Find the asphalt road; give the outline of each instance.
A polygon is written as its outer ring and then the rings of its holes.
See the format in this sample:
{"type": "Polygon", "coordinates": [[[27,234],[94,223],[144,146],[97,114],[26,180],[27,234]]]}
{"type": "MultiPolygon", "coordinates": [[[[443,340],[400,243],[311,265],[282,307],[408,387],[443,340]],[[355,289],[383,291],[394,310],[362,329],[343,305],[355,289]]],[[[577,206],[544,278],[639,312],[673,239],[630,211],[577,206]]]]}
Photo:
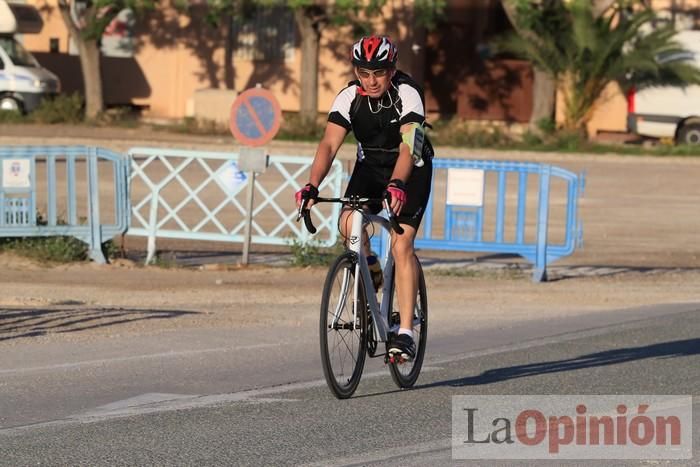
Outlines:
{"type": "MultiPolygon", "coordinates": [[[[652,307],[610,313],[603,317],[582,316],[509,329],[456,330],[452,335],[430,335],[429,355],[417,387],[410,391],[396,391],[386,369],[376,360],[370,361],[356,396],[344,402],[334,399],[319,376],[316,337],[306,330],[283,340],[272,332],[265,340],[253,331],[232,341],[230,335],[173,336],[173,341],[148,349],[133,342],[119,342],[119,349],[102,346],[88,359],[77,350],[72,361],[64,355],[30,354],[13,368],[4,363],[19,361],[11,355],[1,358],[0,376],[2,427],[0,431],[0,465],[401,465],[458,465],[471,463],[451,459],[451,398],[456,395],[583,394],[658,394],[693,395],[695,460],[674,461],[673,465],[697,465],[700,427],[698,420],[700,376],[700,304],[652,307]],[[163,350],[179,342],[187,342],[187,348],[163,350]]],[[[666,461],[614,461],[615,465],[666,465],[666,461]]],[[[526,465],[567,465],[567,461],[536,461],[526,465]]],[[[480,461],[479,465],[513,465],[513,461],[480,461]]],[[[585,465],[610,465],[610,461],[586,461],[585,465]]]]}

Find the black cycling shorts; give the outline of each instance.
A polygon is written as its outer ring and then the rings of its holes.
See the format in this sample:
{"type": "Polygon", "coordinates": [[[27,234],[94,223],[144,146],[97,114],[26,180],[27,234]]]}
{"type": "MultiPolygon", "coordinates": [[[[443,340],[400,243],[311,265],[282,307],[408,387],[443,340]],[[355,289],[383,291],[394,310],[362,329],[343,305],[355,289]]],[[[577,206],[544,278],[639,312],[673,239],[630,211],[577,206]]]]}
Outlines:
{"type": "MultiPolygon", "coordinates": [[[[420,224],[428,203],[430,195],[432,176],[432,162],[429,158],[423,167],[414,167],[406,186],[407,201],[397,219],[399,223],[410,225],[417,230],[420,224]]],[[[356,196],[372,198],[380,198],[391,178],[393,171],[393,166],[386,166],[374,165],[365,160],[356,163],[344,196],[356,196]]],[[[377,214],[382,208],[372,206],[373,213],[377,214]]]]}

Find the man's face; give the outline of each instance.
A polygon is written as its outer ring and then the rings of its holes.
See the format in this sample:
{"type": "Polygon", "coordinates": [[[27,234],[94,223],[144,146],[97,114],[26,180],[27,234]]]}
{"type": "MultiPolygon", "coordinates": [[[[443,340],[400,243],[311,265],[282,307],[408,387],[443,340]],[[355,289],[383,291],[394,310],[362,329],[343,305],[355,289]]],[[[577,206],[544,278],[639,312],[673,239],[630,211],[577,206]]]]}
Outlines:
{"type": "Polygon", "coordinates": [[[394,69],[384,69],[372,70],[356,67],[355,70],[356,75],[360,81],[363,89],[371,98],[379,98],[388,90],[394,73],[394,69]]]}

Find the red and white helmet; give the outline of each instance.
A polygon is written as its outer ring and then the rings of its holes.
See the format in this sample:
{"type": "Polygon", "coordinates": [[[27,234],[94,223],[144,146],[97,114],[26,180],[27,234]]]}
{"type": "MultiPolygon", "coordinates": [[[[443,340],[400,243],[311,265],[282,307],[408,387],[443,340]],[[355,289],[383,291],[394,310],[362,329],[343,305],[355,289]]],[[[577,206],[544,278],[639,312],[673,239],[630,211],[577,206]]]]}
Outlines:
{"type": "Polygon", "coordinates": [[[397,48],[387,36],[371,36],[364,37],[354,44],[352,48],[351,55],[352,62],[355,66],[370,69],[394,68],[397,62],[398,52],[397,48]]]}

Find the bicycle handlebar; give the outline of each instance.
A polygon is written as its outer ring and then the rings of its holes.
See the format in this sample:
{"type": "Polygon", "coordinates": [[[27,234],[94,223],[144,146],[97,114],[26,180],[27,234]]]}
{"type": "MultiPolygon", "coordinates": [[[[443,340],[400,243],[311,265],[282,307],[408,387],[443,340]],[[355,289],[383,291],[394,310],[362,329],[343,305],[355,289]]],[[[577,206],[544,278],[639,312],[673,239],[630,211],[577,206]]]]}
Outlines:
{"type": "MultiPolygon", "coordinates": [[[[389,207],[387,198],[364,198],[354,197],[332,198],[323,198],[319,197],[315,199],[316,203],[330,202],[328,203],[339,203],[349,205],[354,209],[359,209],[366,204],[382,204],[388,213],[388,217],[393,230],[400,235],[404,233],[404,230],[397,221],[396,217],[389,207]]],[[[303,217],[306,228],[311,234],[315,234],[317,231],[311,219],[310,210],[305,207],[310,199],[304,199],[299,209],[296,221],[303,217]]]]}
{"type": "MultiPolygon", "coordinates": [[[[305,209],[301,210],[300,209],[301,214],[303,217],[305,225],[307,229],[311,234],[315,234],[317,231],[316,227],[313,224],[310,214],[310,209],[303,208],[305,209]]],[[[306,200],[302,205],[302,207],[306,204],[306,200]]],[[[299,218],[298,216],[297,221],[298,223],[299,218]]]]}

